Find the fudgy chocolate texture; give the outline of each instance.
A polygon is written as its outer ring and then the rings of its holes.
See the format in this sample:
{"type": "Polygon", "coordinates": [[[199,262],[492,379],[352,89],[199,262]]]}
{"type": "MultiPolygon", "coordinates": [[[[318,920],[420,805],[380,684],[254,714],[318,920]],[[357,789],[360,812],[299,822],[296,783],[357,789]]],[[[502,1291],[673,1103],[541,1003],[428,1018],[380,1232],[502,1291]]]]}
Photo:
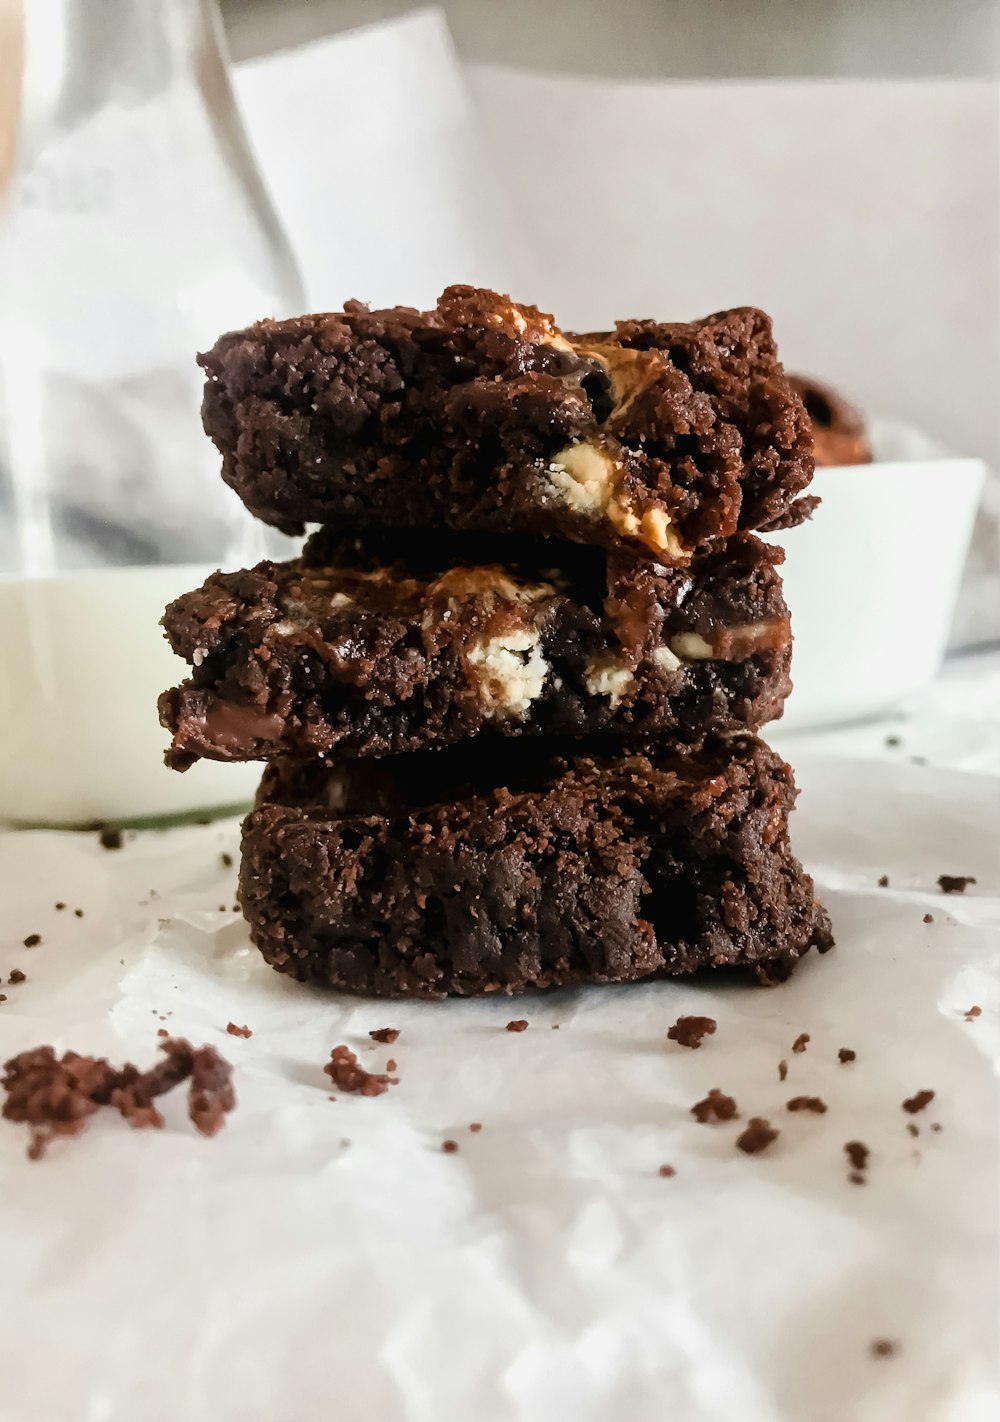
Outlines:
{"type": "Polygon", "coordinates": [[[809,420],[778,359],[767,315],[742,307],[687,324],[637,320],[618,322],[614,332],[564,336],[538,309],[482,289],[448,287],[432,312],[398,308],[378,312],[351,301],[342,312],[260,324],[222,337],[200,361],[208,376],[202,413],[205,428],[223,455],[223,476],[255,515],[292,533],[308,522],[506,532],[550,536],[613,547],[627,544],[672,565],[685,563],[695,548],[744,530],[783,527],[805,518],[813,501],[798,499],[813,473],[809,420]]]}
{"type": "Polygon", "coordinates": [[[328,755],[381,755],[447,744],[478,733],[659,734],[696,744],[706,733],[753,729],[780,714],[789,686],[790,628],[775,565],[782,555],[749,535],[737,535],[723,551],[686,570],[670,569],[603,549],[505,537],[372,533],[363,539],[325,535],[311,541],[302,559],[213,577],[169,606],[163,621],[173,649],[194,666],[192,678],[160,699],[161,720],[174,736],[167,761],[181,770],[198,757],[229,760],[328,755]]]}
{"type": "Polygon", "coordinates": [[[500,741],[485,754],[481,743],[379,761],[344,761],[333,770],[314,763],[277,762],[266,770],[256,806],[244,823],[240,897],[254,941],[272,966],[297,978],[353,992],[383,996],[437,997],[684,974],[707,967],[748,966],[764,981],[781,980],[812,945],[824,951],[831,943],[828,920],[787,840],[787,817],[795,795],[789,768],[763,744],[745,738],[696,755],[674,756],[659,749],[608,757],[577,743],[558,753],[548,741],[500,741]]]}
{"type": "Polygon", "coordinates": [[[865,419],[861,413],[847,402],[831,387],[809,377],[789,376],[790,382],[802,398],[812,429],[815,464],[819,467],[844,466],[871,462],[873,457],[865,419]]]}

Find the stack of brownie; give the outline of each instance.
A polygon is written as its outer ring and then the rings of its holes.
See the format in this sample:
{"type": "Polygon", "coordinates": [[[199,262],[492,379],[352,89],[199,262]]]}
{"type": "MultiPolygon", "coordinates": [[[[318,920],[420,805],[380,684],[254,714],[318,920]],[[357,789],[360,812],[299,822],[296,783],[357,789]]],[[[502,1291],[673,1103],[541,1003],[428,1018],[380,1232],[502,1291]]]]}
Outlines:
{"type": "Polygon", "coordinates": [[[625,320],[611,334],[563,334],[537,309],[477,288],[450,287],[432,312],[347,305],[343,312],[261,324],[223,337],[205,357],[204,425],[223,456],[223,476],[257,517],[291,534],[318,524],[298,559],[215,576],[168,607],[163,626],[192,676],[160,699],[161,720],[173,735],[167,763],[182,770],[198,757],[267,762],[255,806],[244,823],[240,897],[256,945],[276,969],[357,993],[428,997],[685,974],[704,967],[749,966],[763,982],[781,979],[810,946],[829,947],[829,922],[788,842],[787,823],[795,792],[789,768],[754,735],[787,697],[791,636],[778,570],[782,555],[752,532],[789,526],[807,516],[813,462],[809,421],[777,358],[768,318],[756,309],[734,309],[688,325],[625,320]]]}

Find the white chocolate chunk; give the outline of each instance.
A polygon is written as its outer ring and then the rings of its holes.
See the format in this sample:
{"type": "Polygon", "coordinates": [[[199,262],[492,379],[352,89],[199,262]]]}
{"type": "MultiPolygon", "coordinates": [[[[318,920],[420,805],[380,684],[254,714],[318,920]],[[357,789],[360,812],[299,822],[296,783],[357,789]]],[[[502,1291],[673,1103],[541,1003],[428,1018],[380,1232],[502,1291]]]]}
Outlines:
{"type": "Polygon", "coordinates": [[[668,674],[674,671],[681,665],[680,659],[668,646],[662,646],[655,649],[652,654],[652,660],[657,669],[664,674],[668,674]]]}
{"type": "Polygon", "coordinates": [[[589,662],[585,674],[585,685],[591,695],[608,697],[611,709],[616,709],[625,697],[636,689],[636,680],[631,668],[610,657],[589,662]]]}
{"type": "Polygon", "coordinates": [[[467,653],[468,662],[475,670],[485,715],[502,719],[524,715],[533,700],[541,695],[550,668],[540,651],[540,632],[536,629],[522,629],[474,645],[467,653]]]}
{"type": "Polygon", "coordinates": [[[661,508],[647,509],[640,519],[625,497],[617,489],[617,465],[606,450],[584,441],[565,447],[552,458],[546,468],[550,488],[564,503],[582,512],[605,515],[618,531],[628,537],[638,537],[654,552],[669,552],[672,557],[682,556],[686,552],[671,524],[670,515],[661,508]]]}
{"type": "Polygon", "coordinates": [[[694,660],[711,659],[715,655],[711,646],[700,634],[687,632],[674,635],[670,640],[670,649],[682,660],[694,660]]]}

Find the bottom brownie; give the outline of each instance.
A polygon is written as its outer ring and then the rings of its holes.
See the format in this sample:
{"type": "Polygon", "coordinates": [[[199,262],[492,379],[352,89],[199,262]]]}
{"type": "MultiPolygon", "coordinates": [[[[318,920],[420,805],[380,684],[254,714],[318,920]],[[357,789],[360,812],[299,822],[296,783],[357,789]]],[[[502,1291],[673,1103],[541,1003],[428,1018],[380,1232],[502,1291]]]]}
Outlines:
{"type": "Polygon", "coordinates": [[[796,795],[789,767],[763,743],[747,738],[693,755],[576,743],[563,753],[541,743],[507,742],[484,755],[474,744],[368,762],[273,764],[266,770],[255,807],[244,823],[240,896],[253,939],[271,965],[295,977],[366,995],[432,997],[686,974],[706,967],[749,966],[763,982],[780,981],[809,947],[830,948],[829,920],[788,843],[786,820],[796,795]]]}

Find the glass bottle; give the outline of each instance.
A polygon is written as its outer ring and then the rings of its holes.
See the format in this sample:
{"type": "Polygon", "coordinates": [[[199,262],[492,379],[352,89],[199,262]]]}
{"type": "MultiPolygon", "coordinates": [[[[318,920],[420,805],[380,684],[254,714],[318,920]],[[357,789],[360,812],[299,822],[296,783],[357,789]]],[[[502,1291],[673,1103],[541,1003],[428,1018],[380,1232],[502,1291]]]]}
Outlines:
{"type": "Polygon", "coordinates": [[[237,767],[201,766],[182,777],[162,768],[156,694],[182,674],[156,626],[165,603],[218,567],[240,567],[262,554],[268,536],[220,480],[218,455],[200,428],[202,376],[194,360],[222,331],[303,307],[296,266],[253,162],[229,84],[220,16],[213,0],[0,0],[0,249],[0,817],[19,822],[119,821],[238,802],[249,792],[248,773],[237,767]]]}

